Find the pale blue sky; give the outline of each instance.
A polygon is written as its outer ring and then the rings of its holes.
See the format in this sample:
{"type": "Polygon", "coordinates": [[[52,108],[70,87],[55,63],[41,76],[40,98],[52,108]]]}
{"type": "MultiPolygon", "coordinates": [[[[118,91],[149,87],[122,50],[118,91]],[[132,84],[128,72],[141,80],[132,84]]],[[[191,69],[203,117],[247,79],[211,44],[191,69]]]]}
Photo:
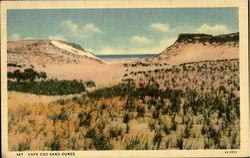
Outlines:
{"type": "Polygon", "coordinates": [[[19,10],[8,10],[7,15],[7,26],[8,40],[20,40],[29,38],[36,39],[59,39],[80,44],[84,49],[92,51],[95,54],[148,54],[159,53],[168,46],[175,41],[179,33],[206,33],[215,35],[234,32],[238,32],[238,8],[159,8],[155,9],[151,8],[127,8],[123,9],[63,9],[19,10]]]}

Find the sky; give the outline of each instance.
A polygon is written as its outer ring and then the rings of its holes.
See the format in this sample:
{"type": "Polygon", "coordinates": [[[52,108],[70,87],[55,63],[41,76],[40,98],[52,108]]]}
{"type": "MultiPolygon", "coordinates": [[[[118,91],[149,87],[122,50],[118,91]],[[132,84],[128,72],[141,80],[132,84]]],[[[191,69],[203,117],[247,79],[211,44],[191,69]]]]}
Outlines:
{"type": "Polygon", "coordinates": [[[30,39],[53,39],[62,40],[79,44],[85,49],[97,55],[108,54],[158,54],[173,43],[177,38],[180,33],[203,33],[215,35],[235,32],[239,32],[238,19],[238,8],[121,8],[109,9],[46,9],[24,10],[7,10],[7,32],[8,40],[12,41],[30,39]]]}

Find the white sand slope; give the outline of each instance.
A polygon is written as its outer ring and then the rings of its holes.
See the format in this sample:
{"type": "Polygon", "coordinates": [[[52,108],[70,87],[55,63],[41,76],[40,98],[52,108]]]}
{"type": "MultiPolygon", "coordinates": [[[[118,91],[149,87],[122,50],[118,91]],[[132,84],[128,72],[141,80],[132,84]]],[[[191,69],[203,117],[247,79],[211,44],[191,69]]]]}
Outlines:
{"type": "Polygon", "coordinates": [[[92,58],[100,60],[98,59],[100,58],[98,58],[89,52],[80,50],[73,47],[62,42],[56,41],[55,40],[51,41],[52,44],[57,47],[61,49],[63,49],[74,54],[85,56],[92,58]]]}

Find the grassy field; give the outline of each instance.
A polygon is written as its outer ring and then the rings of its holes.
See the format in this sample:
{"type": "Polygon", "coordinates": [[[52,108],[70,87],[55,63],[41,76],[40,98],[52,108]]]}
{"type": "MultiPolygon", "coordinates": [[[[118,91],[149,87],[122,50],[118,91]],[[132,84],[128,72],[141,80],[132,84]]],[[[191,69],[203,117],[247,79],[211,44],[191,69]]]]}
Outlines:
{"type": "MultiPolygon", "coordinates": [[[[17,99],[14,103],[13,101],[18,93],[13,92],[9,92],[8,106],[9,110],[8,115],[9,149],[12,151],[35,150],[142,150],[152,149],[154,150],[175,149],[240,149],[240,135],[239,64],[239,60],[220,60],[218,61],[207,61],[183,64],[169,68],[158,68],[154,70],[140,71],[134,71],[124,75],[123,82],[113,86],[94,90],[85,94],[64,97],[56,96],[52,97],[45,102],[41,101],[41,98],[45,99],[50,96],[43,96],[33,95],[34,101],[28,104],[21,102],[17,105],[17,99]]],[[[33,94],[18,94],[24,97],[33,94]]]]}

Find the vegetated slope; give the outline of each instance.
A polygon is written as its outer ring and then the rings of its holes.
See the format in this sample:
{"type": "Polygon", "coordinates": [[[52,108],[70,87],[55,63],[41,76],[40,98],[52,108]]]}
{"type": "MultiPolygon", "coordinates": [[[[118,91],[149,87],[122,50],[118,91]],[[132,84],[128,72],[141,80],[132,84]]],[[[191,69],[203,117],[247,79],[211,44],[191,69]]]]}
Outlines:
{"type": "Polygon", "coordinates": [[[187,62],[192,62],[205,60],[209,60],[230,59],[239,58],[239,33],[231,33],[233,34],[228,34],[215,36],[204,34],[180,34],[176,42],[172,45],[163,51],[157,56],[151,59],[149,59],[149,61],[160,62],[166,62],[169,64],[179,64],[187,62]]]}
{"type": "Polygon", "coordinates": [[[239,59],[226,59],[222,60],[209,61],[211,60],[204,61],[184,63],[183,64],[165,67],[158,67],[153,70],[147,70],[131,71],[125,74],[123,80],[131,79],[134,80],[136,85],[145,84],[149,86],[153,83],[157,83],[160,89],[170,88],[173,89],[187,89],[204,90],[209,91],[218,88],[221,86],[227,87],[226,88],[231,91],[239,91],[239,59]]]}
{"type": "Polygon", "coordinates": [[[232,60],[223,60],[191,63],[173,67],[169,69],[162,69],[151,72],[134,73],[124,78],[124,82],[117,85],[93,91],[78,97],[73,97],[70,99],[61,99],[52,104],[39,106],[31,106],[20,105],[18,109],[14,108],[10,105],[8,118],[9,122],[9,149],[13,151],[24,150],[100,150],[123,149],[129,150],[166,149],[240,149],[240,123],[239,90],[239,68],[238,59],[232,60]]]}
{"type": "Polygon", "coordinates": [[[45,68],[49,64],[76,64],[85,63],[89,64],[91,62],[97,64],[103,63],[103,61],[95,56],[89,52],[84,50],[80,45],[66,42],[62,41],[50,40],[23,40],[19,41],[9,41],[7,45],[8,49],[7,48],[8,67],[33,67],[37,68],[41,67],[45,68]]]}

